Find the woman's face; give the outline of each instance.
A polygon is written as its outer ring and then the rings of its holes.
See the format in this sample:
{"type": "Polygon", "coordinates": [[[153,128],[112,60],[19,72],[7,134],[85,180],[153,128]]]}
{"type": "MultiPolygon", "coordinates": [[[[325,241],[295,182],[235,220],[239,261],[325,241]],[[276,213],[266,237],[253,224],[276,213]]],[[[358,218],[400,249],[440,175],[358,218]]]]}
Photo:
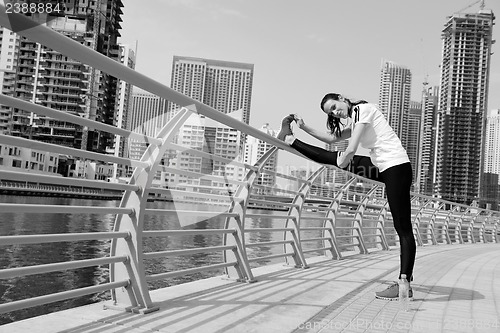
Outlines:
{"type": "Polygon", "coordinates": [[[324,103],[323,107],[323,111],[328,115],[332,115],[337,118],[345,119],[348,118],[348,107],[347,103],[343,100],[339,100],[329,99],[324,103]]]}

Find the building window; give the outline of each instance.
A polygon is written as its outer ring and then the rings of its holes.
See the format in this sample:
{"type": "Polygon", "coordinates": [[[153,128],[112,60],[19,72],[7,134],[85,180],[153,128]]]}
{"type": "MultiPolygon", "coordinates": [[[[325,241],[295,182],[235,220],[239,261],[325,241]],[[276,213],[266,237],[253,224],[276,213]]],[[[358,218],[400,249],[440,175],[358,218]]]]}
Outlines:
{"type": "Polygon", "coordinates": [[[23,161],[17,160],[13,160],[12,163],[12,167],[14,167],[21,168],[22,162],[23,161]]]}

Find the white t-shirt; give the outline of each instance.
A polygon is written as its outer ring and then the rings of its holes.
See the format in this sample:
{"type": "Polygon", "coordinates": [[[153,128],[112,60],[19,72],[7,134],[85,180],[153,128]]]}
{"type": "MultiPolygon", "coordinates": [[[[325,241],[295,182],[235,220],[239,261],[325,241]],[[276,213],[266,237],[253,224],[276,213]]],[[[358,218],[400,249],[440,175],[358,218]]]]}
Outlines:
{"type": "Polygon", "coordinates": [[[366,123],[367,125],[360,139],[360,145],[364,148],[369,149],[372,163],[379,168],[381,173],[390,167],[410,162],[406,151],[402,145],[400,140],[383,115],[376,105],[368,103],[357,105],[353,110],[352,116],[353,122],[353,130],[357,123],[366,123]]]}
{"type": "MultiPolygon", "coordinates": [[[[361,156],[370,157],[370,153],[369,149],[365,148],[360,145],[359,144],[356,150],[355,155],[361,156]]],[[[350,127],[352,131],[354,127],[354,123],[352,119],[348,118],[347,123],[343,124],[346,126],[344,127],[350,127]]],[[[342,124],[343,123],[343,119],[341,119],[342,124]]]]}

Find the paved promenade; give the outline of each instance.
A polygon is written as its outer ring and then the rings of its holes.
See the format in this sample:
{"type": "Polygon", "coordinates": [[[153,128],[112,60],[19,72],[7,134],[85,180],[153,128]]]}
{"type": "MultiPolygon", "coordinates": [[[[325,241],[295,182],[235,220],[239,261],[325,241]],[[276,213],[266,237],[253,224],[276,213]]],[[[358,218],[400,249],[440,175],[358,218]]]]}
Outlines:
{"type": "Polygon", "coordinates": [[[468,244],[464,245],[442,245],[417,248],[417,259],[413,286],[415,300],[411,304],[411,309],[407,312],[399,311],[399,303],[374,299],[374,292],[383,289],[397,277],[399,262],[398,250],[376,252],[366,255],[354,255],[340,261],[309,260],[310,269],[297,269],[276,265],[255,270],[258,283],[242,284],[217,278],[204,280],[152,292],[153,300],[159,303],[161,310],[145,315],[134,314],[111,310],[103,310],[103,304],[95,304],[1,326],[0,333],[40,333],[63,332],[88,333],[197,332],[203,333],[218,332],[324,332],[500,332],[500,244],[468,244]]]}

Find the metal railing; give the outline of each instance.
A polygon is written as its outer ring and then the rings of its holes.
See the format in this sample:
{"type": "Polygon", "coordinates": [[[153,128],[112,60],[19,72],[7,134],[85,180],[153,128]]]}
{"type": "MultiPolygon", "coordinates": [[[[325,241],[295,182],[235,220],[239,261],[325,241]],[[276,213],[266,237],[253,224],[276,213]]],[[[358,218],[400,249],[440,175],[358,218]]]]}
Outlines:
{"type": "MultiPolygon", "coordinates": [[[[257,282],[253,271],[259,264],[281,259],[299,268],[306,268],[309,256],[322,256],[339,259],[351,253],[368,253],[374,250],[387,250],[398,244],[382,183],[369,180],[333,167],[322,166],[305,180],[267,170],[265,165],[280,149],[299,155],[281,141],[212,108],[177,92],[46,27],[39,25],[18,33],[25,37],[120,79],[180,106],[179,112],[153,137],[111,126],[0,94],[1,104],[66,122],[110,133],[149,145],[140,160],[96,153],[0,134],[0,143],[132,167],[134,171],[127,183],[115,183],[6,171],[0,171],[0,179],[7,181],[31,181],[49,186],[71,186],[122,191],[123,195],[117,207],[74,206],[0,203],[0,212],[110,214],[115,216],[113,230],[105,232],[0,236],[0,246],[16,246],[24,244],[108,239],[111,243],[109,257],[0,269],[0,279],[101,265],[109,265],[109,282],[0,304],[1,313],[110,290],[114,306],[145,314],[158,309],[150,297],[150,282],[207,271],[223,270],[228,278],[246,282],[257,282]],[[225,126],[274,145],[254,166],[217,156],[175,143],[175,136],[189,117],[197,114],[210,118],[225,126]],[[231,177],[223,173],[204,174],[159,164],[167,151],[187,154],[196,158],[208,158],[221,164],[241,171],[242,177],[231,177]],[[148,261],[173,257],[190,256],[202,253],[220,253],[220,263],[148,273],[144,267],[148,261]],[[188,235],[217,235],[221,241],[220,245],[206,247],[145,250],[144,241],[151,238],[178,239],[188,235]],[[175,216],[183,225],[216,217],[224,219],[221,229],[147,229],[144,222],[147,215],[160,216],[175,216]],[[182,177],[187,181],[176,188],[154,187],[154,177],[158,171],[182,177]],[[264,175],[297,182],[297,190],[281,189],[260,184],[259,179],[264,175]],[[281,225],[252,226],[252,222],[270,216],[255,209],[274,209],[272,219],[282,221],[281,225]],[[152,197],[161,198],[168,197],[176,203],[175,209],[154,208],[147,204],[152,197]],[[319,177],[327,170],[343,177],[343,182],[330,185],[320,184],[319,177]],[[195,181],[200,178],[228,186],[205,188],[195,181]],[[255,240],[254,235],[263,232],[275,235],[267,240],[255,240]],[[255,248],[270,247],[275,249],[272,253],[261,256],[255,248]]],[[[443,243],[499,242],[500,212],[471,207],[413,193],[412,203],[414,231],[418,245],[437,245],[443,243]]],[[[0,13],[0,26],[29,24],[27,18],[21,15],[6,16],[0,13]]]]}

